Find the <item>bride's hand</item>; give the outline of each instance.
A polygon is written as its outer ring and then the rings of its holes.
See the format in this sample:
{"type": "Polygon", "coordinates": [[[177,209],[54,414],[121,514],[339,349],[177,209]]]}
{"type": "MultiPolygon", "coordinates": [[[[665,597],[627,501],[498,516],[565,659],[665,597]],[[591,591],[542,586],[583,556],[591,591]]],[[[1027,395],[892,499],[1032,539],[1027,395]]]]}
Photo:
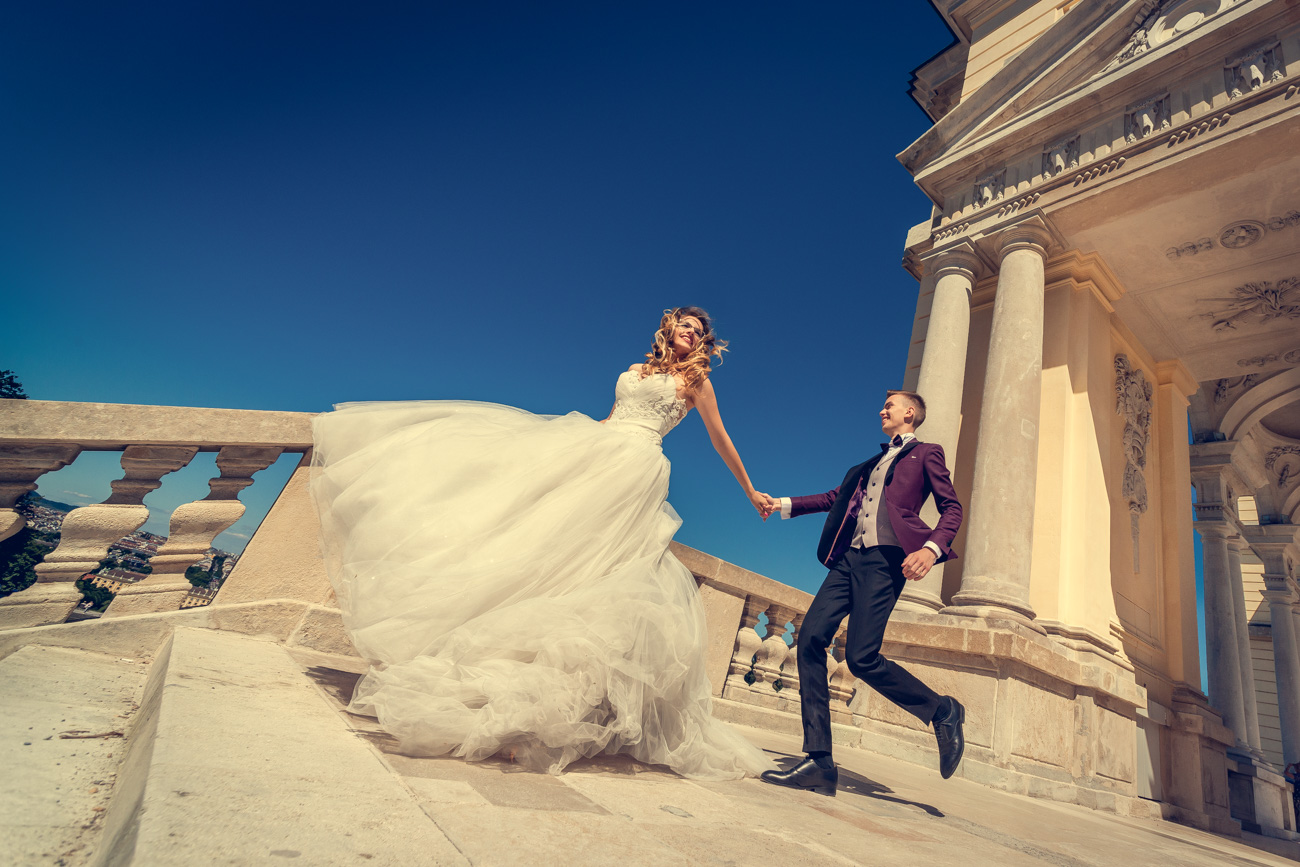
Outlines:
{"type": "Polygon", "coordinates": [[[750,494],[751,505],[754,505],[760,516],[764,521],[769,517],[777,507],[771,497],[761,492],[755,491],[750,494]]]}

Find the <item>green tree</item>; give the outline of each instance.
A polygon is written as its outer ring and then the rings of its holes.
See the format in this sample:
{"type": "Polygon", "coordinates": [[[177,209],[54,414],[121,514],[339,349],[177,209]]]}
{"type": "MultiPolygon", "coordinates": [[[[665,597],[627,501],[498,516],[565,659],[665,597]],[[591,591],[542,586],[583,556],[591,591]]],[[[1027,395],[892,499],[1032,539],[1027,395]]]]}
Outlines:
{"type": "Polygon", "coordinates": [[[185,577],[194,587],[202,587],[207,586],[212,576],[208,571],[202,569],[199,565],[195,564],[187,568],[185,573],[185,577]]]}
{"type": "Polygon", "coordinates": [[[95,586],[87,579],[83,577],[75,582],[76,589],[82,592],[83,601],[90,601],[94,610],[103,611],[115,597],[114,593],[104,588],[95,586]]]}
{"type": "Polygon", "coordinates": [[[40,536],[29,527],[25,527],[16,534],[0,542],[0,598],[26,589],[36,582],[34,567],[43,559],[46,548],[38,542],[40,536]]]}
{"type": "Polygon", "coordinates": [[[0,398],[7,399],[27,399],[28,397],[22,385],[18,380],[13,371],[7,370],[0,370],[0,398]]]}

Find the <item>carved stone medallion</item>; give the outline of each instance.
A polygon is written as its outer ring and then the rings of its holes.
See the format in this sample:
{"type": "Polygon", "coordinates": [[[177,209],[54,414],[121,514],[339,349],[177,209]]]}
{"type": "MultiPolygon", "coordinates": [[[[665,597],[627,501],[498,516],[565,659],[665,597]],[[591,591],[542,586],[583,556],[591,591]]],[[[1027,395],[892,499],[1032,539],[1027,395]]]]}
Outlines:
{"type": "Polygon", "coordinates": [[[1258,242],[1264,235],[1264,226],[1256,221],[1243,221],[1228,226],[1221,230],[1219,237],[1219,242],[1224,248],[1235,249],[1243,248],[1258,242]]]}

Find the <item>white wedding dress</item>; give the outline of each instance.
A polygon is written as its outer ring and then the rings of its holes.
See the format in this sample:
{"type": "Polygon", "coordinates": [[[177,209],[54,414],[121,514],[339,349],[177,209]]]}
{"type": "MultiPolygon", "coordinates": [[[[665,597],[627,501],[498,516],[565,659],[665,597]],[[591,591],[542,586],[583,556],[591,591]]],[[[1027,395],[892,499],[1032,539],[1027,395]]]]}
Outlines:
{"type": "Polygon", "coordinates": [[[618,377],[613,415],[604,425],[580,414],[541,416],[500,405],[461,400],[348,404],[315,419],[312,492],[321,518],[323,548],[346,628],[372,668],[358,686],[350,710],[375,716],[411,755],[456,755],[476,761],[502,752],[533,768],[557,773],[577,758],[617,752],[699,779],[733,778],[775,767],[758,749],[711,715],[710,686],[704,670],[705,622],[693,575],[666,548],[681,521],[666,500],[670,470],[659,440],[687,414],[671,376],[628,372],[618,377]]]}

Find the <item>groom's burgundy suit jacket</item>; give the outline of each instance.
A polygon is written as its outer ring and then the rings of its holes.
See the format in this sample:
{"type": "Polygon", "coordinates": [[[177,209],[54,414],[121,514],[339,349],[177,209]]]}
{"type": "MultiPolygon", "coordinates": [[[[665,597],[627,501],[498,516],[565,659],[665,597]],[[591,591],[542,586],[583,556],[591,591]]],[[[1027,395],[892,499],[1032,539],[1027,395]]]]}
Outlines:
{"type": "MultiPolygon", "coordinates": [[[[963,511],[951,482],[942,446],[911,439],[904,445],[886,473],[883,499],[890,525],[907,555],[920,550],[928,540],[934,542],[942,552],[938,562],[957,558],[950,546],[961,524],[963,511]],[[941,518],[932,530],[918,515],[922,505],[930,494],[934,496],[941,518]]],[[[881,454],[849,470],[840,486],[822,494],[791,498],[791,517],[818,512],[829,512],[817,552],[819,561],[829,567],[848,550],[856,527],[864,495],[862,486],[883,455],[883,449],[881,454]]]]}

